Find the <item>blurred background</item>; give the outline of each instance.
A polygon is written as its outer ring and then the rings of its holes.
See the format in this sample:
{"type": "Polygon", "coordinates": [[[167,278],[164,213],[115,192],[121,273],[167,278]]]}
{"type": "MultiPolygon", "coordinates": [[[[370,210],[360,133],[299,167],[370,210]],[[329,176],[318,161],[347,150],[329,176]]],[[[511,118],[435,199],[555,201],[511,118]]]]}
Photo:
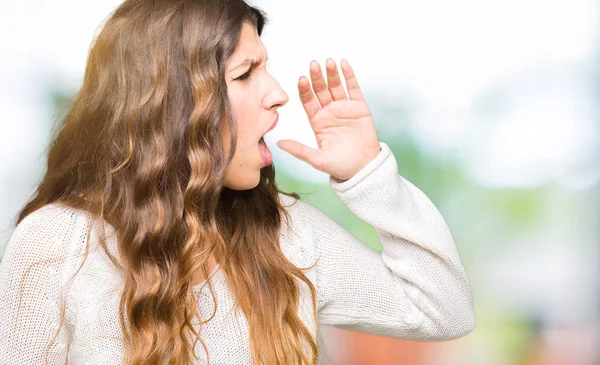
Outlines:
{"type": "MultiPolygon", "coordinates": [[[[330,364],[501,365],[600,365],[600,107],[600,2],[596,0],[467,0],[445,1],[421,0],[350,2],[341,0],[249,1],[265,10],[271,19],[262,37],[270,56],[269,69],[290,96],[290,102],[280,110],[279,126],[265,137],[273,152],[279,189],[301,193],[303,199],[328,214],[371,247],[382,250],[374,230],[351,214],[334,195],[327,183],[327,176],[275,147],[275,140],[292,138],[316,147],[314,137],[297,96],[296,82],[300,75],[308,75],[310,60],[350,60],[375,118],[379,137],[390,146],[398,161],[400,173],[426,193],[442,213],[450,227],[471,281],[477,320],[477,330],[458,340],[442,342],[403,341],[323,327],[328,346],[324,351],[330,364]]],[[[45,170],[45,155],[49,137],[80,85],[90,43],[103,20],[121,1],[30,0],[26,2],[0,1],[0,206],[0,258],[13,229],[16,213],[31,195],[45,170]]]]}

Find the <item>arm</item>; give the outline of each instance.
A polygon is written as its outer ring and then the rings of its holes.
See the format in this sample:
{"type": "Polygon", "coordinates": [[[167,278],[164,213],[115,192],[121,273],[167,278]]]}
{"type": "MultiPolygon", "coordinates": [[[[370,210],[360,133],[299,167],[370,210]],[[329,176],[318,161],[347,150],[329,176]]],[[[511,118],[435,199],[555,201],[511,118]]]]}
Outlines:
{"type": "Polygon", "coordinates": [[[81,224],[77,217],[60,208],[48,206],[28,215],[17,227],[11,237],[0,265],[0,342],[0,364],[46,364],[45,355],[49,364],[65,364],[67,360],[68,344],[70,329],[67,312],[58,336],[52,341],[59,327],[63,295],[63,286],[76,263],[69,255],[69,246],[77,237],[73,237],[77,226],[81,224]]]}
{"type": "Polygon", "coordinates": [[[350,179],[342,182],[330,177],[330,184],[336,194],[359,218],[373,226],[383,246],[381,253],[364,244],[323,213],[312,207],[307,215],[314,229],[316,252],[320,259],[317,265],[318,319],[320,324],[332,325],[344,329],[404,339],[433,341],[454,339],[470,333],[476,326],[469,281],[449,229],[440,213],[424,193],[399,174],[395,157],[386,144],[380,142],[381,151],[371,162],[350,179]]]}

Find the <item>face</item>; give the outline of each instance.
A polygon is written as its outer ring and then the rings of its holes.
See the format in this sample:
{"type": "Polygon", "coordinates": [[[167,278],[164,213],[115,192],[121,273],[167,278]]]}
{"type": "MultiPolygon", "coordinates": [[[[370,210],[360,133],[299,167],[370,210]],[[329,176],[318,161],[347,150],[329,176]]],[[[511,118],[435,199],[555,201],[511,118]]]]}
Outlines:
{"type": "MultiPolygon", "coordinates": [[[[225,187],[236,190],[244,190],[251,189],[257,186],[260,180],[260,169],[271,164],[267,156],[271,153],[266,150],[262,137],[272,128],[278,116],[277,109],[287,103],[288,95],[266,69],[267,52],[255,29],[252,25],[245,23],[241,32],[240,41],[225,70],[225,77],[228,89],[228,95],[237,129],[237,142],[235,154],[226,172],[225,187]]],[[[223,135],[226,156],[229,152],[229,130],[226,125],[223,135]]]]}

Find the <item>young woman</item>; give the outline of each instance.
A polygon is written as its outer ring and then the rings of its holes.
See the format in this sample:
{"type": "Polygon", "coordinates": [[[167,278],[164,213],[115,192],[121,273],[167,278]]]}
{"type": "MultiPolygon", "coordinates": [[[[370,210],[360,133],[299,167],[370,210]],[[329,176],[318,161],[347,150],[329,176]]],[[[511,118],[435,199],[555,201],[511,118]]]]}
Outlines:
{"type": "Polygon", "coordinates": [[[326,215],[275,186],[271,154],[262,137],[277,125],[277,111],[289,98],[265,67],[267,52],[260,39],[265,14],[239,0],[126,0],[109,18],[90,50],[83,84],[50,147],[46,173],[35,195],[22,210],[0,266],[0,364],[316,364],[318,357],[318,324],[397,338],[432,341],[459,338],[476,327],[469,282],[450,231],[440,213],[424,193],[400,175],[394,155],[377,136],[372,117],[351,66],[344,60],[340,65],[348,90],[344,90],[334,60],[326,62],[326,82],[318,63],[310,64],[310,81],[303,76],[298,82],[299,95],[318,142],[318,150],[287,139],[278,142],[279,147],[331,176],[329,185],[353,213],[374,227],[384,247],[382,254],[361,243],[326,215]]]}

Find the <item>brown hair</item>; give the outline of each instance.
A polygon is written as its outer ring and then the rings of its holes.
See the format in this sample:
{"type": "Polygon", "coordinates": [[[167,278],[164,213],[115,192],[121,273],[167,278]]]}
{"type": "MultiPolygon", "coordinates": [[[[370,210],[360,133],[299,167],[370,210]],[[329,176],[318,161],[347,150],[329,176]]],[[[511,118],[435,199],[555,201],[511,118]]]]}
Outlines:
{"type": "MultiPolygon", "coordinates": [[[[120,305],[120,316],[128,364],[162,364],[166,358],[169,364],[190,364],[198,340],[207,348],[199,333],[194,330],[192,318],[200,319],[191,281],[193,274],[199,269],[209,276],[208,258],[215,255],[249,324],[253,358],[256,364],[316,364],[318,356],[316,341],[297,314],[301,281],[310,289],[316,322],[316,290],[302,270],[289,262],[280,250],[279,234],[283,221],[291,218],[279,200],[273,165],[262,168],[259,186],[249,190],[235,191],[223,186],[226,169],[235,151],[236,129],[227,95],[224,69],[238,43],[243,23],[248,21],[261,34],[266,20],[264,12],[239,0],[126,0],[111,15],[94,41],[89,53],[83,83],[50,146],[46,173],[33,198],[21,211],[17,222],[46,204],[58,203],[87,211],[99,222],[108,222],[117,232],[119,258],[110,254],[105,238],[100,239],[103,249],[123,274],[124,284],[120,305]],[[229,126],[231,152],[225,157],[221,132],[225,122],[229,126]]],[[[213,289],[209,279],[208,284],[214,301],[213,289]]]]}

